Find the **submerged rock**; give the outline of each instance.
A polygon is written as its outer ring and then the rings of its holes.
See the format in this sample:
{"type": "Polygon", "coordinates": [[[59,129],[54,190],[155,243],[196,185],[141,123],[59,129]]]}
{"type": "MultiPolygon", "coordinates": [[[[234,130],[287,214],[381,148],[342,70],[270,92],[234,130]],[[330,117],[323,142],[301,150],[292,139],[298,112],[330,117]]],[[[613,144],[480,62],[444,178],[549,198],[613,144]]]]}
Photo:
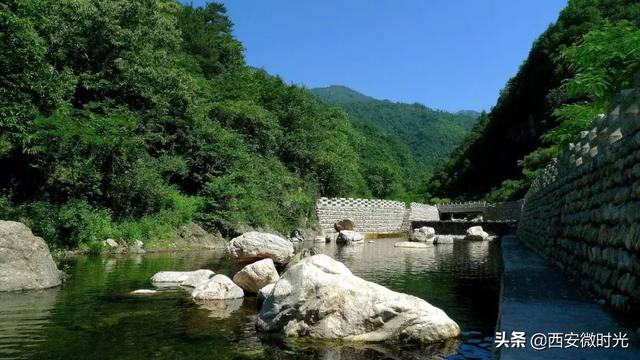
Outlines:
{"type": "Polygon", "coordinates": [[[403,242],[398,242],[394,244],[394,247],[409,248],[426,248],[431,247],[430,244],[422,242],[416,242],[407,241],[403,242]]]}
{"type": "Polygon", "coordinates": [[[158,291],[157,290],[149,289],[138,289],[133,291],[132,291],[128,294],[133,295],[139,296],[144,295],[152,295],[158,293],[158,291]]]}
{"type": "Polygon", "coordinates": [[[467,229],[465,239],[471,241],[483,241],[488,239],[489,238],[489,234],[483,230],[484,229],[480,226],[474,226],[467,229]]]}
{"type": "Polygon", "coordinates": [[[411,241],[422,242],[429,242],[433,243],[434,240],[436,235],[435,233],[435,229],[430,227],[425,226],[414,230],[411,235],[410,239],[411,241]]]}
{"type": "Polygon", "coordinates": [[[225,275],[217,274],[207,281],[198,285],[191,294],[194,299],[199,300],[220,300],[244,298],[244,291],[225,275]]]}
{"type": "Polygon", "coordinates": [[[20,222],[6,221],[0,220],[0,291],[9,291],[52,288],[61,284],[60,274],[54,262],[48,247],[42,238],[35,236],[27,226],[20,222]]]}
{"type": "Polygon", "coordinates": [[[294,248],[291,242],[277,235],[252,231],[235,238],[228,244],[228,250],[232,259],[244,262],[251,262],[263,259],[270,258],[275,262],[281,264],[285,264],[289,262],[293,256],[294,252],[294,248]]]}
{"type": "Polygon", "coordinates": [[[402,342],[431,343],[458,336],[460,332],[459,326],[441,310],[417,297],[396,292],[374,283],[366,281],[352,274],[347,267],[325,255],[316,255],[304,259],[290,268],[275,285],[262,306],[256,325],[257,330],[289,336],[308,336],[313,338],[373,342],[389,341],[402,342]]]}
{"type": "Polygon", "coordinates": [[[344,230],[348,230],[352,231],[356,229],[356,225],[353,219],[349,218],[347,218],[334,223],[334,228],[336,232],[340,232],[344,230]]]}
{"type": "Polygon", "coordinates": [[[360,233],[355,231],[347,230],[343,230],[341,231],[340,231],[336,239],[336,244],[343,244],[362,243],[364,240],[364,236],[360,233]]]}
{"type": "Polygon", "coordinates": [[[272,259],[264,259],[248,265],[233,276],[233,281],[244,290],[253,293],[258,293],[259,290],[265,286],[278,280],[279,276],[272,259]]]}

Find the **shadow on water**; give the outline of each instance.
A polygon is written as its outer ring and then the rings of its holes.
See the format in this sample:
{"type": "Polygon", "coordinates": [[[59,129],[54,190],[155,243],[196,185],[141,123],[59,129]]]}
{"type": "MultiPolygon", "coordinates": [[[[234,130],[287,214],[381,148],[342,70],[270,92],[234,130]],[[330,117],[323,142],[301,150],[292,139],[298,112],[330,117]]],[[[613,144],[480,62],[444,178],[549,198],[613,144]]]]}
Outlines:
{"type": "Polygon", "coordinates": [[[443,309],[452,318],[458,322],[465,333],[464,338],[422,347],[369,344],[303,342],[258,337],[254,327],[258,306],[255,297],[225,302],[195,303],[184,289],[163,289],[153,296],[130,296],[129,291],[151,287],[149,279],[155,272],[163,270],[189,270],[207,268],[232,276],[239,267],[229,263],[222,252],[192,252],[153,254],[117,257],[81,257],[66,259],[60,264],[71,275],[63,288],[44,291],[0,294],[0,359],[67,359],[84,358],[107,359],[332,359],[354,360],[365,359],[422,359],[439,358],[454,354],[465,346],[469,337],[481,338],[493,335],[497,313],[499,274],[499,255],[497,246],[486,242],[446,244],[424,249],[393,248],[393,244],[400,239],[379,239],[372,243],[338,248],[335,244],[308,244],[344,263],[357,275],[395,290],[418,296],[443,309]]]}

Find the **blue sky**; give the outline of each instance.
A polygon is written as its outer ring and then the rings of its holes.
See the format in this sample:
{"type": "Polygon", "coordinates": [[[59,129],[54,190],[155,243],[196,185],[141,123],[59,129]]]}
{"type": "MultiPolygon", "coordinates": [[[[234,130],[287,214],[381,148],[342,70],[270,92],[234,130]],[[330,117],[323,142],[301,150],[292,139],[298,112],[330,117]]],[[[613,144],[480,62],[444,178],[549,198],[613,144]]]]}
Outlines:
{"type": "MultiPolygon", "coordinates": [[[[405,102],[420,102],[430,107],[452,111],[464,109],[488,110],[495,104],[499,92],[525,59],[535,38],[555,21],[566,0],[249,0],[223,0],[235,27],[235,36],[245,44],[247,63],[279,75],[288,82],[304,85],[311,88],[332,85],[344,85],[373,97],[405,102]]],[[[204,4],[204,0],[195,0],[194,5],[204,4]]]]}

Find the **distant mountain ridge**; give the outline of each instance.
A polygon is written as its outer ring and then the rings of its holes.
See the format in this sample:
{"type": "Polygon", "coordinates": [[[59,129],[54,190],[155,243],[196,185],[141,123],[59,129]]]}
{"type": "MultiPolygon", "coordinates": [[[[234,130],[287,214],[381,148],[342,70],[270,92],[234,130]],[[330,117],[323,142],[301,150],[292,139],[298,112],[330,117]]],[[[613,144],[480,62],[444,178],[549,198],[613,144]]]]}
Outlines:
{"type": "Polygon", "coordinates": [[[357,91],[342,85],[330,85],[332,86],[311,89],[311,92],[321,101],[328,104],[335,105],[347,104],[357,102],[363,102],[375,100],[375,98],[365,95],[357,91]]]}
{"type": "Polygon", "coordinates": [[[360,123],[374,125],[383,129],[392,136],[396,137],[397,141],[406,145],[416,160],[419,167],[425,171],[430,172],[440,160],[446,158],[455,147],[471,129],[480,113],[472,110],[464,110],[454,113],[433,109],[418,103],[409,104],[376,99],[358,92],[345,86],[334,85],[326,87],[309,90],[323,103],[343,108],[348,114],[356,126],[360,123]]]}

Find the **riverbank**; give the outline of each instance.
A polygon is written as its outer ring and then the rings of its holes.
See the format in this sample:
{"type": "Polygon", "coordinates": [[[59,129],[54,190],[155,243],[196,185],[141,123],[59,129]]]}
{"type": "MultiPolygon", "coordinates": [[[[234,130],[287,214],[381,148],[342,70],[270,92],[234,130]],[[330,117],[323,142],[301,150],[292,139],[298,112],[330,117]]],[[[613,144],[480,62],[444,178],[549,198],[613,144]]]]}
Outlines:
{"type": "Polygon", "coordinates": [[[524,347],[501,347],[495,350],[500,359],[574,359],[578,358],[591,359],[601,358],[636,359],[640,358],[640,351],[635,330],[623,328],[609,312],[577,290],[577,286],[546,260],[527,247],[515,236],[504,236],[501,241],[502,257],[504,266],[502,278],[497,332],[505,332],[507,340],[511,339],[512,332],[524,332],[526,340],[524,347]],[[623,349],[620,344],[613,348],[613,340],[608,348],[600,347],[585,347],[581,341],[583,334],[619,334],[627,334],[629,347],[623,349]],[[545,334],[556,333],[562,334],[560,344],[567,345],[566,338],[574,338],[573,334],[578,337],[577,347],[561,348],[547,340],[546,349],[542,351],[536,350],[531,346],[531,337],[537,333],[545,334]]]}

